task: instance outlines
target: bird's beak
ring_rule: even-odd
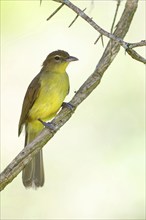
[[[71,56],[70,56],[65,60],[68,62],[77,61],[78,59],[78,58]]]

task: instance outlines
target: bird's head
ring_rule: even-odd
[[[73,61],[77,61],[79,59],[75,58],[77,57],[71,56],[65,51],[61,50],[56,50],[58,51],[55,51],[49,54],[46,59],[43,63],[43,68],[46,68],[48,70],[60,72],[64,72],[69,63]]]

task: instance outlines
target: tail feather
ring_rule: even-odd
[[[22,179],[23,183],[26,188],[32,187],[35,188],[42,187],[44,184],[44,174],[43,157],[43,153],[41,149],[27,165],[26,165],[22,172]],[[36,134],[29,132],[26,131],[25,138],[25,146],[29,143],[37,136],[38,132]]]

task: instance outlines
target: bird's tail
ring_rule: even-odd
[[[26,165],[22,172],[22,177],[23,183],[26,188],[32,187],[35,188],[42,187],[44,183],[44,172],[43,157],[42,150],[40,150],[28,164],[29,165]],[[25,146],[33,140],[37,135],[40,131],[35,132],[30,129],[27,129],[26,127],[25,140]]]

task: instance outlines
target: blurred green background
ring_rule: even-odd
[[[45,186],[37,190],[27,190],[23,187],[20,174],[5,189],[1,194],[1,219],[81,219],[144,219],[144,203],[145,171],[144,160],[145,150],[144,146],[145,136],[144,121],[145,111],[145,68],[143,64],[134,60],[121,48],[120,52],[104,76],[99,86],[79,107],[73,116],[44,148],[45,176]],[[62,49],[79,58],[79,62],[72,63],[68,68],[71,85],[70,93],[66,100],[70,100],[74,93],[93,71],[104,50],[100,42],[94,46],[98,33],[84,21],[79,18],[72,27],[67,28],[76,15],[65,6],[49,21],[45,20],[60,4],[50,1],[43,1],[40,8],[39,0],[25,1],[1,0],[1,169],[2,171],[21,150],[24,144],[24,134],[18,139],[17,132],[23,97],[30,82],[40,70],[42,62],[51,51],[58,49]],[[105,30],[110,31],[117,1],[81,1],[75,0],[74,3],[82,9],[87,8],[87,13]],[[136,42],[145,39],[145,1],[140,1],[137,11],[125,40],[129,42]],[[126,2],[122,1],[119,11],[118,18],[119,18]],[[144,47],[137,50],[144,56],[145,52]],[[104,38],[105,46],[108,39]]]

